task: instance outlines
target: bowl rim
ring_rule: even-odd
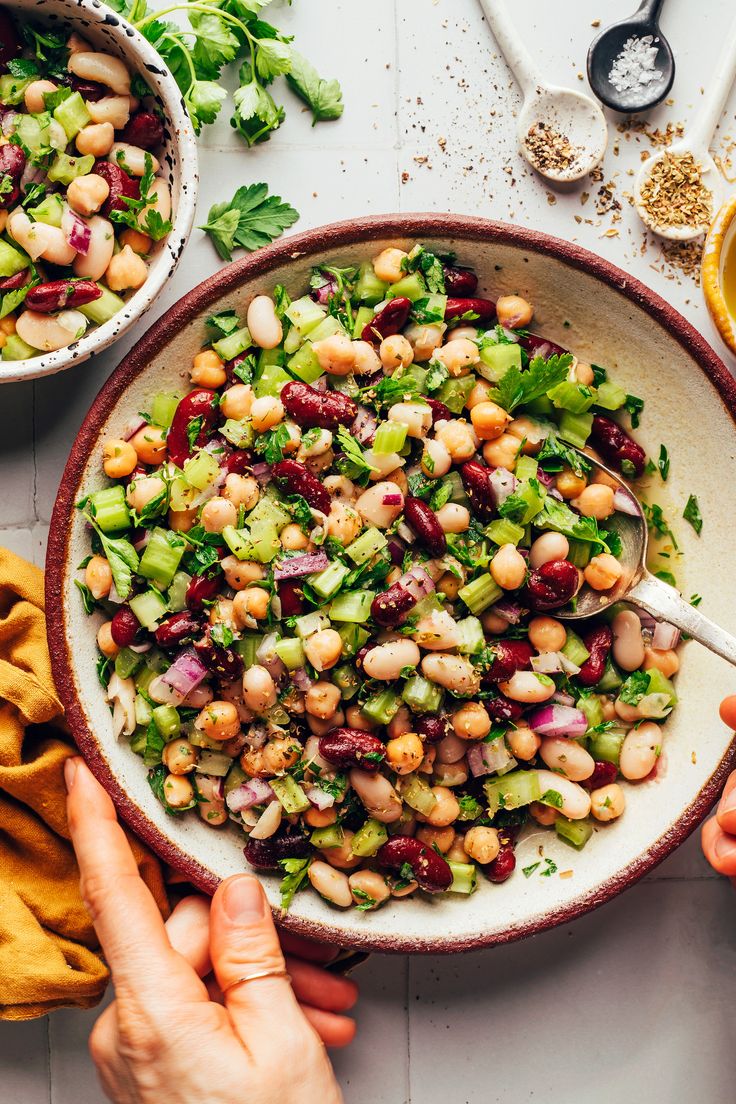
[[[109,347],[130,330],[150,308],[173,274],[191,234],[195,217],[199,180],[197,142],[181,91],[169,69],[147,39],[126,20],[99,0],[64,0],[66,12],[58,18],[75,28],[81,17],[109,29],[125,57],[132,56],[154,86],[171,117],[167,120],[180,165],[180,184],[176,198],[174,223],[144,285],[134,293],[117,315],[66,348],[25,360],[0,362],[0,384],[43,378],[80,364]],[[19,11],[17,0],[4,0],[10,14]],[[140,299],[133,310],[131,306],[140,294]]]
[[[729,238],[733,223],[736,218],[736,194],[726,200],[716,215],[705,241],[701,266],[701,282],[704,298],[712,320],[722,340],[732,353],[736,354],[736,317],[727,305],[723,291],[722,280],[724,249]]]
[[[603,281],[668,329],[713,383],[732,419],[736,422],[736,382],[708,343],[681,314],[654,292],[615,265],[581,247],[532,229],[469,216],[446,214],[407,213],[369,216],[319,227],[286,237],[228,266],[194,288],[157,320],[109,377],[92,404],[70,452],[52,514],[46,564],[46,603],[58,616],[47,616],[47,631],[53,675],[72,733],[83,756],[111,797],[124,821],[165,861],[184,874],[199,889],[212,895],[219,880],[165,836],[130,798],[109,769],[88,723],[76,689],[65,627],[66,566],[74,505],[83,472],[102,427],[128,386],[184,325],[225,293],[294,259],[326,254],[338,248],[377,239],[450,237],[459,241],[487,240],[517,246],[552,257]],[[721,761],[680,818],[644,852],[601,887],[528,922],[521,922],[495,934],[481,931],[468,938],[425,939],[405,936],[372,937],[370,931],[350,934],[347,944],[356,949],[386,953],[450,953],[471,951],[518,940],[571,921],[604,904],[652,870],[694,831],[712,808],[729,773],[736,765],[736,733]],[[339,925],[295,917],[273,908],[274,917],[285,930],[316,940],[346,941]]]

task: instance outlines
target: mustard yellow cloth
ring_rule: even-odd
[[[0,547],[0,1019],[26,1020],[65,1006],[91,1007],[101,999],[108,981],[108,971],[100,956],[93,927],[79,895],[79,876],[66,825],[63,762],[75,751],[66,731],[52,678],[45,632],[43,572]],[[160,864],[137,840],[129,836],[141,873],[165,916],[168,906]]]

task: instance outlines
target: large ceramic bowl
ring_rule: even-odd
[[[0,383],[37,378],[59,372],[87,359],[111,345],[146,313],[175,270],[192,229],[198,190],[198,167],[195,137],[178,85],[152,46],[127,22],[98,0],[2,0],[2,6],[16,18],[36,21],[52,29],[69,26],[100,50],[121,57],[131,71],[143,77],[158,100],[165,125],[163,151],[158,157],[172,193],[172,232],[154,247],[147,280],[126,302],[125,307],[106,323],[89,331],[82,339],[63,349],[20,361],[0,361]]]
[[[149,790],[141,760],[113,738],[109,713],[96,677],[95,620],[86,618],[72,579],[88,548],[84,525],[73,503],[103,485],[100,444],[108,436],[119,436],[131,414],[146,407],[153,392],[181,385],[205,333],[204,319],[213,312],[234,308],[242,313],[250,298],[282,282],[295,295],[306,287],[311,264],[323,259],[345,266],[373,256],[390,243],[407,249],[418,239],[477,268],[482,295],[516,290],[535,304],[535,328],[587,359],[610,367],[616,379],[646,400],[640,438],[653,455],[665,441],[673,458],[667,487],[679,515],[689,494],[697,488],[704,519],[703,537],[698,540],[686,524],[676,526],[685,553],[684,590],[703,595],[703,607],[729,626],[736,626],[736,589],[722,585],[732,572],[731,532],[722,519],[736,516],[736,483],[730,475],[736,444],[736,388],[718,358],[682,317],[630,276],[582,249],[535,232],[472,218],[408,214],[350,221],[291,237],[227,268],[198,287],[157,322],[112,375],[93,404],[70,454],[53,515],[47,563],[49,641],[55,676],[71,727],[84,755],[113,798],[122,816],[161,856],[209,893],[222,878],[245,869],[242,835],[233,829],[211,830],[194,817],[178,820],[166,815]],[[693,643],[685,645],[678,687],[681,701],[668,724],[656,780],[627,788],[628,808],[619,822],[598,831],[580,854],[545,831],[530,831],[518,846],[516,875],[500,887],[483,880],[472,898],[394,900],[376,913],[338,912],[310,891],[298,894],[284,925],[293,931],[366,949],[409,952],[454,952],[509,941],[570,920],[608,900],[646,873],[682,842],[707,813],[736,757],[736,744],[718,720],[716,702],[733,688],[733,673],[726,664]],[[540,845],[565,876],[524,878],[520,869],[538,860]],[[263,878],[270,901],[278,905],[278,878]]]

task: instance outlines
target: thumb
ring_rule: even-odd
[[[257,879],[247,873],[229,878],[220,885],[213,898],[210,916],[210,948],[214,972],[224,996],[225,1005],[241,1040],[254,1052],[261,1045],[270,1045],[284,1033],[307,1027],[287,976],[251,977],[265,972],[277,974],[286,970],[284,960],[266,897]]]

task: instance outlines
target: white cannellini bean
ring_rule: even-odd
[[[567,558],[569,551],[569,541],[561,534],[550,532],[546,532],[536,539],[531,545],[529,559],[531,567],[538,568],[548,562]]]
[[[441,527],[445,533],[456,534],[464,532],[469,528],[470,522],[470,512],[465,506],[458,504],[448,502],[437,511],[436,515]]]
[[[383,480],[388,475],[397,469],[404,466],[406,460],[397,453],[375,454],[372,449],[365,449],[364,454],[365,462],[371,466],[375,470],[370,473],[370,479],[373,483]]]
[[[407,433],[409,437],[421,439],[426,436],[432,424],[432,409],[427,403],[402,402],[393,405],[388,412],[388,420],[407,426]]]
[[[644,643],[642,638],[641,623],[637,614],[632,610],[624,610],[616,615],[612,623],[612,629],[614,638],[613,647],[613,653],[616,663],[626,671],[630,672],[638,669],[643,664],[645,657]]]
[[[619,765],[621,773],[627,780],[636,781],[643,779],[651,772],[654,767],[661,750],[662,732],[661,727],[651,721],[630,730],[625,739],[621,748]]]
[[[23,209],[18,206],[7,216],[6,229],[10,236],[28,253],[32,260],[37,260],[50,244],[50,236],[49,231],[53,228],[46,224],[37,222],[33,223]]]
[[[274,301],[268,295],[257,295],[248,306],[246,320],[253,342],[262,349],[272,349],[279,345],[282,339],[283,330],[282,325],[276,314]]]
[[[86,80],[94,81],[105,85],[118,95],[130,95],[130,74],[124,63],[119,59],[104,53],[82,51],[73,53],[69,56],[68,69],[77,76]]]
[[[510,680],[500,684],[501,691],[508,697],[515,701],[526,703],[537,703],[549,700],[556,691],[556,687],[553,681],[547,676],[540,676],[532,671],[516,671]]]
[[[347,875],[326,863],[316,859],[310,865],[308,871],[308,877],[314,889],[325,899],[341,908],[348,908],[352,903],[352,895]]]
[[[113,254],[115,241],[113,226],[109,221],[101,216],[97,215],[85,220],[91,231],[90,244],[86,255],[78,254],[74,262],[74,271],[76,276],[96,281],[102,278],[107,269]]]
[[[569,780],[554,772],[545,770],[537,770],[536,773],[539,781],[542,794],[550,790],[560,794],[562,801],[559,811],[569,819],[584,819],[590,811],[591,803],[590,796],[586,790],[576,783]]]
[[[46,226],[46,245],[41,255],[41,259],[60,266],[66,266],[72,263],[77,256],[77,251],[67,241],[61,227]]]
[[[110,678],[106,692],[108,702],[113,705],[113,730],[116,738],[121,735],[131,735],[135,729],[136,722],[135,715],[135,703],[136,689],[132,678],[122,679],[114,671]]]
[[[373,648],[366,654],[363,664],[365,673],[372,678],[385,681],[391,681],[398,678],[404,667],[416,668],[420,660],[420,652],[417,644],[410,640],[404,639],[383,644]]]
[[[167,221],[171,215],[172,208],[170,188],[166,181],[159,177],[153,180],[149,193],[149,197],[156,197],[140,213],[137,221],[142,232],[146,233],[145,223],[149,212],[156,211],[160,214],[162,220]]]
[[[453,730],[440,740],[437,745],[436,758],[438,763],[449,765],[460,762],[465,756],[467,752],[467,741],[460,738]]]
[[[445,610],[434,610],[428,615],[420,619],[413,634],[414,639],[423,648],[430,651],[443,651],[457,647],[460,642],[460,634],[457,623],[451,615]]]
[[[75,339],[75,334],[68,329],[64,328],[55,317],[30,310],[25,310],[17,317],[16,330],[19,337],[33,348],[45,352],[54,351],[69,346]]]
[[[265,839],[273,836],[280,826],[282,818],[282,807],[280,802],[276,800],[271,802],[262,813],[257,822],[250,833],[250,838],[261,839]]]
[[[159,171],[160,165],[156,157],[149,152],[139,147],[125,143],[116,142],[112,146],[107,157],[108,160],[117,165],[130,175],[137,177],[142,177],[146,171],[146,160],[150,157],[151,167],[154,174]]]
[[[108,122],[112,124],[115,130],[121,130],[127,125],[130,116],[129,97],[124,95],[106,96],[98,101],[85,103],[93,123],[98,124]]]
[[[551,771],[559,772],[568,779],[574,782],[579,782],[591,777],[595,769],[595,761],[588,751],[574,741],[563,737],[543,737],[538,753]]]
[[[356,501],[355,506],[365,523],[384,529],[388,528],[403,510],[404,498],[397,485],[391,482],[379,482],[370,487],[362,493]],[[395,505],[384,505],[383,500],[386,495],[399,496],[400,502]]]
[[[421,669],[426,678],[447,689],[463,694],[476,692],[480,683],[480,677],[470,661],[460,656],[456,656],[443,653],[435,653],[424,657],[421,664]]]
[[[403,808],[402,801],[388,779],[380,773],[372,774],[353,768],[349,774],[350,783],[369,815],[382,823],[393,823],[400,819]]]
[[[70,309],[61,312],[55,317],[61,327],[71,334],[76,341],[83,336],[87,329],[88,325],[88,321],[84,315],[79,311]]]

